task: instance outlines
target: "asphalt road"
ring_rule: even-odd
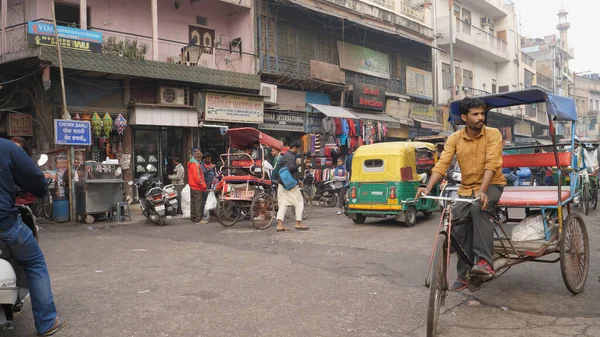
[[[437,225],[438,212],[429,218],[421,217],[416,227],[408,228],[389,220],[369,219],[365,225],[354,225],[347,217],[335,215],[335,209],[316,209],[306,223],[312,227],[309,231],[275,232],[274,227],[259,232],[247,221],[226,229],[214,221],[205,225],[194,225],[183,219],[172,219],[165,228],[137,222],[126,224],[98,223],[92,226],[68,224],[41,224],[41,243],[50,269],[56,303],[61,314],[70,324],[56,336],[142,336],[146,337],[187,336],[193,337],[270,336],[425,336],[428,290],[423,284]],[[585,218],[591,242],[591,266],[586,287],[582,295],[572,296],[562,282],[559,264],[525,264],[514,267],[502,277],[476,293],[450,293],[441,318],[438,336],[600,336],[600,234],[598,212]],[[29,303],[18,318],[14,330],[0,332],[0,336],[35,336]]]

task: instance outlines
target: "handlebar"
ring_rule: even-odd
[[[430,199],[440,201],[446,201],[452,203],[461,202],[465,202],[473,204],[474,203],[480,199],[478,198],[473,199],[461,198],[455,198],[436,196],[429,196],[422,193],[423,194],[419,198]]]

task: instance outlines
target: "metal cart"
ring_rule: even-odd
[[[124,201],[124,181],[122,175],[121,164],[105,164],[94,162],[87,162],[80,166],[78,170],[79,180],[76,184],[76,201],[77,221],[92,224],[98,219],[103,219],[107,220],[111,218],[112,210],[115,203]]]

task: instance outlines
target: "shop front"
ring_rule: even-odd
[[[405,140],[409,139],[409,127],[414,127],[415,123],[412,119],[409,118],[410,114],[410,103],[403,100],[387,99],[386,102],[386,114],[398,122],[394,124],[388,122],[388,139],[396,141]]]
[[[444,125],[438,122],[437,110],[434,106],[418,103],[411,103],[410,114],[410,118],[416,122],[415,126],[409,128],[409,137],[412,139],[418,137],[436,135],[444,130]]]
[[[259,125],[258,124],[258,129],[263,130],[271,136],[283,141],[285,145],[296,139],[299,139],[304,136],[305,130],[305,125],[308,113],[294,112],[284,112],[276,110],[267,110],[264,114],[264,123]]]

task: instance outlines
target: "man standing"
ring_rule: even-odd
[[[204,211],[203,196],[204,192],[206,192],[207,188],[202,171],[201,164],[203,156],[202,152],[198,149],[194,149],[193,157],[188,164],[188,182],[190,186],[191,206],[191,221],[194,223],[207,223],[207,221],[202,219]]]
[[[453,210],[454,219],[471,217],[471,222],[455,227],[453,233],[470,258],[476,263],[471,270],[471,274],[478,275],[482,277],[492,277],[495,273],[492,260],[494,230],[493,225],[487,216],[496,206],[499,200],[506,182],[502,172],[502,136],[499,130],[484,126],[486,105],[481,99],[466,97],[460,104],[459,108],[462,120],[467,125],[464,129],[454,133],[448,139],[441,157],[433,169],[431,178],[426,188],[419,188],[417,192],[417,198],[424,194],[429,194],[432,189],[442,177],[452,162],[455,154],[462,174],[462,182],[458,192],[461,197],[474,198],[479,198],[479,201],[473,204],[463,202],[456,204]],[[457,264],[458,280],[452,285],[451,290],[460,291],[467,287],[466,278],[468,270],[468,264],[460,259]]]
[[[182,213],[181,202],[181,193],[184,187],[184,182],[185,170],[181,162],[180,158],[176,157],[173,161],[174,166],[175,166],[173,175],[169,175],[168,178],[171,179],[171,182],[174,186],[177,192],[177,199],[179,207],[178,208],[178,213]]]
[[[204,159],[201,164],[202,170],[204,176],[204,180],[206,183],[208,189],[213,189],[213,181],[216,176],[216,166],[212,162],[212,156],[210,152],[206,152],[204,155]],[[205,223],[209,222],[210,218],[210,211],[204,209],[202,222]],[[203,205],[206,205],[206,203],[209,193],[203,193]]]
[[[37,167],[25,151],[12,142],[0,138],[0,173],[0,224],[0,240],[6,244],[10,249],[11,256],[23,267],[29,288],[34,319],[36,328],[39,334],[43,336],[48,336],[52,335],[65,326],[67,322],[57,317],[57,312],[52,295],[50,279],[43,253],[40,248],[30,229],[23,223],[19,212],[15,205],[16,185],[40,198],[44,197],[47,192],[47,182],[44,175]]]
[[[295,206],[296,228],[298,230],[307,230],[309,227],[302,224],[302,217],[304,206],[304,201],[298,184],[288,190],[284,187],[280,174],[281,169],[286,168],[292,176],[292,178],[298,183],[298,176],[299,172],[298,168],[298,164],[296,160],[296,156],[302,148],[299,140],[291,142],[290,149],[283,154],[273,173],[278,182],[277,195],[278,202],[277,223],[277,232],[288,231],[289,229],[283,226],[283,223],[288,206]]]

